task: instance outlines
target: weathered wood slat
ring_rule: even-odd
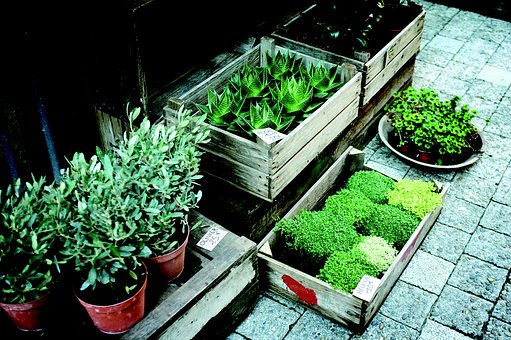
[[[419,15],[385,46],[365,64],[366,76],[366,82],[369,83],[381,72],[396,58],[401,55],[407,46],[418,37],[420,38],[423,32],[426,12],[422,11]],[[415,52],[419,52],[417,48]]]
[[[373,97],[397,72],[406,62],[412,58],[419,52],[420,46],[421,36],[416,36],[414,40],[410,44],[395,58],[379,73],[368,83],[365,84],[364,91],[364,99],[363,104],[366,104],[368,99]]]
[[[194,214],[195,217],[202,219],[204,225],[192,232],[187,250],[197,258],[202,259],[197,271],[187,279],[175,282],[171,281],[163,287],[164,298],[160,298],[139,323],[122,336],[122,339],[149,339],[160,337],[167,338],[179,335],[179,339],[191,339],[200,332],[201,328],[219,315],[249,286],[258,280],[258,269],[255,243],[244,237],[240,237],[226,230],[221,226],[200,214]],[[226,231],[225,236],[211,251],[198,246],[198,241],[213,227]]]

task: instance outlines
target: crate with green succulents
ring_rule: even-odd
[[[433,181],[392,178],[364,164],[364,153],[350,146],[322,176],[282,218],[276,220],[274,227],[258,245],[261,285],[289,299],[297,302],[356,331],[361,331],[368,324],[383,302],[391,289],[431,228],[440,212],[449,185]]]
[[[361,89],[361,74],[353,64],[347,63],[340,65],[327,62],[277,45],[274,39],[263,37],[257,45],[179,97],[171,97],[163,112],[171,123],[177,109],[182,106],[207,114],[207,119],[204,123],[210,127],[211,142],[202,148],[205,152],[201,166],[204,172],[251,194],[270,202],[357,117],[359,96]]]
[[[408,61],[413,60],[420,50],[420,45],[424,27],[426,13],[420,4],[413,1],[395,0],[386,1],[372,0],[347,1],[333,0],[316,1],[316,2],[283,24],[277,26],[271,34],[282,46],[315,56],[335,63],[349,61],[357,65],[363,73],[361,99],[361,106],[367,105],[375,96],[398,72]]]

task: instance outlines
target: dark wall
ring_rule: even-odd
[[[511,21],[511,1],[507,0],[439,0],[430,0],[432,2],[458,8],[463,10],[472,11],[483,15],[500,19],[507,21]]]

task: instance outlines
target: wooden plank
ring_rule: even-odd
[[[399,70],[406,62],[412,58],[419,52],[420,46],[421,36],[417,36],[401,53],[398,57],[394,58],[394,60],[385,67],[385,69],[378,74],[371,82],[365,84],[364,91],[364,95],[363,104],[365,105],[371,97],[380,90]]]
[[[314,277],[299,271],[285,264],[275,260],[263,254],[258,254],[260,261],[261,279],[267,284],[266,288],[295,302],[300,303],[311,309],[316,311],[325,316],[342,324],[354,326],[360,324],[360,319],[356,316],[361,314],[362,300],[340,292],[333,289],[326,283]]]
[[[258,270],[256,265],[256,244],[244,237],[239,237],[229,231],[212,251],[197,246],[197,242],[213,227],[225,230],[223,227],[200,215],[196,215],[203,219],[205,225],[192,233],[189,243],[190,249],[211,260],[202,264],[200,269],[189,279],[177,286],[170,283],[172,292],[151,309],[139,323],[122,336],[122,339],[146,339],[158,336],[172,326],[172,332],[176,331],[189,335],[201,329],[191,328],[188,322],[197,322],[204,324],[236,297],[236,292],[241,292],[250,280],[258,279]],[[202,314],[203,318],[192,308],[196,305],[207,304],[211,297],[212,289],[216,291],[213,295],[220,299],[219,303],[207,314]],[[234,290],[225,289],[215,290],[217,286],[232,285],[234,281],[239,281],[233,286]],[[237,271],[248,275],[241,281],[236,275]],[[189,328],[189,330],[180,329],[182,327]],[[234,271],[234,276],[230,276]]]
[[[320,131],[293,157],[285,165],[281,167],[277,174],[271,177],[271,194],[277,196],[301,171],[305,165],[307,165],[321,153],[342,131],[348,127],[350,123],[354,121],[358,113],[359,103],[359,99],[354,99],[347,109],[345,109],[343,113],[333,118],[332,122],[327,122],[325,127]]]
[[[212,318],[218,314],[228,306],[243,290],[247,286],[252,282],[257,279],[257,269],[255,263],[250,261],[245,261],[231,270],[226,278],[208,292],[169,327],[161,334],[160,339],[178,339],[182,340],[193,339],[207,323]]]

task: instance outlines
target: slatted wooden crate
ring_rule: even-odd
[[[126,333],[118,335],[104,334],[97,330],[83,308],[73,295],[68,282],[64,280],[51,296],[50,314],[47,327],[44,331],[32,333],[19,331],[7,318],[0,314],[0,326],[2,330],[2,339],[128,339],[150,339],[163,338],[184,340],[197,338],[225,338],[250,310],[259,294],[259,276],[256,243],[246,238],[232,233],[203,215],[194,212],[190,221],[203,220],[203,227],[195,229],[191,232],[185,256],[185,267],[181,276],[168,283],[164,283],[150,272],[145,299],[145,317]]]
[[[274,143],[257,142],[241,137],[222,129],[209,125],[211,132],[211,142],[200,147],[206,152],[201,162],[201,169],[206,173],[222,180],[244,191],[270,202],[327,146],[357,117],[362,75],[352,63],[344,63],[339,66],[277,45],[274,39],[263,37],[259,44],[202,82],[178,97],[170,98],[169,103],[164,109],[166,116],[171,123],[176,114],[176,109],[183,105],[196,111],[195,103],[207,104],[207,89],[219,89],[224,86],[230,77],[244,65],[257,65],[264,66],[267,52],[274,56],[278,51],[291,53],[302,59],[306,65],[322,63],[325,67],[337,67],[337,71],[345,84],[330,98],[284,138]]]
[[[332,52],[301,42],[291,39],[286,33],[291,25],[298,25],[304,16],[308,15],[309,12],[314,11],[315,5],[313,5],[283,24],[278,26],[271,34],[281,46],[288,48],[334,63],[339,63],[350,62],[355,65],[363,72],[362,87],[360,106],[366,105],[373,97],[400,69],[407,61],[416,56],[420,49],[420,45],[423,32],[426,12],[418,5],[414,4],[410,6],[410,12],[416,14],[413,20],[398,34],[381,49],[367,60],[358,60],[353,56],[345,56]]]
[[[361,331],[370,321],[384,301],[388,294],[427,234],[441,211],[441,207],[438,207],[421,221],[390,267],[379,281],[363,281],[373,284],[372,297],[366,300],[356,296],[357,291],[352,294],[347,294],[334,289],[328,284],[312,276],[276,259],[282,249],[282,241],[273,230],[258,244],[258,253],[261,279],[261,285],[289,299],[297,302],[331,319],[349,327],[356,331]],[[339,189],[339,184],[357,170],[366,169],[371,169],[364,165],[364,153],[350,146],[346,151],[302,197],[288,212],[284,217],[290,217],[298,213],[302,210],[314,210],[321,207],[325,199]],[[448,184],[443,186],[441,193],[443,198],[448,190]]]

